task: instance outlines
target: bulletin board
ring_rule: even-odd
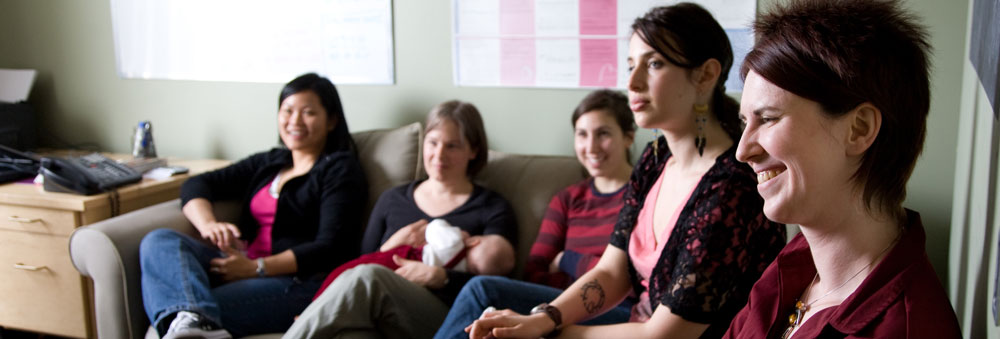
[[[632,0],[453,0],[453,72],[455,85],[461,86],[534,87],[563,88],[625,88],[628,76],[626,62],[632,22],[653,7],[673,4],[680,1]],[[756,14],[756,0],[694,0],[712,13],[726,31],[734,50],[734,70],[753,46],[753,35],[749,27]],[[727,90],[739,92],[743,88],[737,71],[731,71],[726,83]]]
[[[302,73],[315,72],[325,75],[337,84],[393,84],[394,77],[391,0],[300,0],[288,1],[254,0],[110,0],[118,75],[124,78],[257,82],[285,82]]]

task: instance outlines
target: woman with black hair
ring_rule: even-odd
[[[163,338],[225,338],[284,331],[307,305],[329,271],[358,255],[364,204],[367,199],[367,184],[356,154],[336,88],[328,79],[311,73],[300,76],[285,85],[279,97],[278,130],[282,147],[255,154],[227,167],[193,177],[181,187],[182,212],[199,232],[202,240],[166,228],[146,234],[140,246],[141,282],[144,305],[151,322]],[[216,220],[212,207],[213,202],[240,199],[244,210],[237,225]]]

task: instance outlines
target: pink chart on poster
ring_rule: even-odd
[[[628,77],[626,62],[631,22],[653,7],[665,3],[657,0],[453,0],[454,12],[453,59],[455,84],[459,86],[546,87],[563,88],[623,88]],[[753,41],[752,34],[741,22],[750,22],[755,15],[756,5],[754,0],[695,0],[719,18],[733,45],[736,65],[740,63]],[[725,84],[729,90],[741,90],[742,84],[736,72],[731,72]]]

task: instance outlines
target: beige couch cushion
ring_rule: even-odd
[[[390,188],[408,183],[420,177],[422,172],[422,128],[420,122],[415,122],[408,125],[391,129],[382,129],[357,132],[352,134],[358,150],[359,159],[369,185],[369,196],[363,225],[367,225],[367,217],[381,193]]]
[[[143,310],[139,285],[138,245],[145,234],[156,228],[167,227],[194,234],[194,229],[180,211],[177,199],[79,228],[70,239],[70,253],[74,264],[81,273],[93,279],[98,338],[141,338],[147,334],[154,338],[156,333],[147,333],[148,322]],[[476,178],[476,182],[497,192],[510,201],[519,222],[517,265],[514,276],[519,277],[550,199],[556,192],[584,178],[586,173],[575,158],[567,156],[518,155],[491,151],[488,165]],[[418,122],[398,128],[358,132],[352,134],[358,147],[360,161],[370,186],[369,210],[384,189],[407,183],[423,176],[421,153],[422,145],[421,127]],[[216,215],[226,220],[234,220],[239,211],[238,204],[216,204]]]
[[[586,178],[587,173],[574,156],[556,156],[511,154],[490,150],[488,164],[475,178],[476,182],[499,193],[509,201],[517,216],[518,226],[517,262],[513,276],[520,279],[523,274],[523,267],[537,234],[549,202],[556,193],[570,185]]]

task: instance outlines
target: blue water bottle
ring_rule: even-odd
[[[140,121],[134,132],[132,154],[134,158],[156,158],[157,156],[153,140],[151,123],[148,121]]]

